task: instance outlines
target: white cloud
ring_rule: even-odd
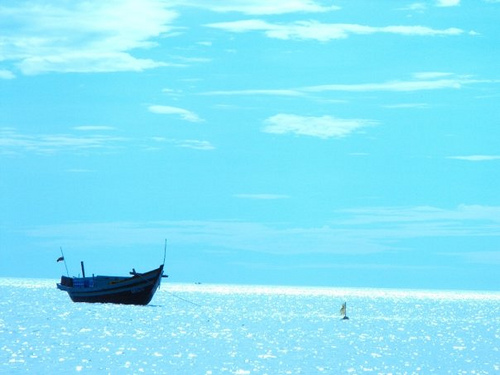
[[[14,73],[8,70],[5,70],[1,69],[0,72],[0,79],[14,79],[15,77]]]
[[[265,120],[265,126],[262,130],[267,133],[280,134],[286,134],[290,133],[298,135],[304,135],[323,138],[330,138],[335,137],[337,138],[344,137],[361,128],[375,124],[373,120],[353,119],[340,119],[329,116],[313,117],[301,116],[290,114],[278,114]]]
[[[435,6],[440,7],[451,7],[460,5],[460,0],[436,0],[434,3]],[[409,5],[409,6],[403,8],[399,8],[402,10],[421,11],[427,10],[426,9],[428,8],[426,3],[421,2],[417,2],[415,3]],[[487,1],[500,1],[500,0],[484,0]]]
[[[377,27],[355,24],[328,24],[315,21],[299,21],[287,24],[275,24],[265,21],[257,19],[245,20],[207,24],[206,26],[225,30],[231,32],[238,33],[256,31],[263,31],[267,37],[286,40],[314,40],[325,42],[335,39],[343,39],[353,35],[366,35],[380,33],[385,33],[409,36],[451,36],[463,34],[463,30],[457,28],[435,29],[423,26],[403,26],[397,25],[393,26]]]
[[[469,155],[467,156],[452,156],[448,157],[448,159],[452,159],[468,161],[477,162],[485,161],[498,160],[500,159],[500,155]]]
[[[209,141],[195,140],[180,140],[173,142],[179,147],[188,148],[198,150],[208,151],[216,149],[215,148]]]
[[[437,6],[442,7],[449,7],[456,6],[460,5],[460,0],[437,0]]]
[[[150,112],[158,114],[177,115],[181,117],[184,120],[192,122],[202,122],[203,120],[195,113],[182,108],[169,106],[157,105],[153,105],[148,108]]]
[[[134,57],[130,51],[140,48],[150,48],[156,46],[152,39],[165,34],[171,30],[170,23],[178,16],[175,12],[166,9],[166,5],[160,0],[117,0],[103,1],[95,0],[70,2],[62,0],[56,0],[48,4],[25,1],[19,1],[0,8],[0,23],[8,26],[0,27],[0,31],[3,35],[2,42],[3,60],[13,61],[24,74],[37,74],[45,72],[92,72],[139,71],[166,65],[165,63]]]
[[[197,0],[175,0],[171,3],[179,5],[197,7],[207,9],[214,12],[237,12],[250,15],[271,15],[284,14],[298,12],[308,12],[312,13],[325,12],[341,9],[335,5],[325,6],[321,5],[313,0],[275,0],[271,1],[267,0],[219,0],[215,1]]]
[[[399,9],[403,10],[418,11],[423,11],[427,9],[427,7],[425,3],[417,2],[419,3],[413,3],[405,7]]]

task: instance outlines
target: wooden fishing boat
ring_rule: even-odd
[[[67,277],[62,275],[60,283],[57,283],[57,288],[63,291],[67,292],[73,302],[102,303],[128,304],[139,305],[147,305],[153,297],[161,282],[162,277],[169,277],[163,273],[166,256],[167,240],[165,240],[163,263],[156,269],[143,273],[138,273],[133,269],[130,277],[116,276],[98,276],[86,277],[85,272],[84,263],[81,262],[82,277],[70,277],[63,252],[61,247],[61,257],[57,258],[57,262],[63,261],[66,269]]]
[[[128,304],[139,305],[146,305],[150,302],[161,282],[162,277],[168,277],[163,272],[164,265],[145,273],[139,273],[133,270],[130,277],[110,276],[99,276],[85,277],[84,267],[82,261],[82,271],[83,277],[71,277],[61,276],[61,282],[57,284],[57,288],[63,291],[67,292],[73,302],[102,303]]]

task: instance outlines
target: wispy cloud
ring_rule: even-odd
[[[272,23],[258,19],[244,20],[207,24],[206,27],[221,29],[229,32],[238,33],[258,31],[263,32],[267,37],[271,38],[287,40],[314,40],[325,42],[336,39],[345,39],[352,35],[367,35],[383,33],[386,34],[393,34],[405,36],[455,36],[463,34],[463,30],[457,28],[435,29],[424,26],[405,26],[397,25],[380,27],[376,27],[357,24],[328,24],[315,21],[298,21],[293,23],[283,24]]]
[[[72,169],[67,169],[66,171],[67,173],[82,174],[92,173],[96,171],[89,169],[74,168]]]
[[[22,134],[12,128],[0,128],[0,155],[19,155],[25,153],[31,153],[49,155],[61,153],[78,153],[101,152],[119,152],[125,148],[137,147],[139,149],[150,151],[158,151],[164,148],[157,146],[162,143],[171,147],[179,147],[207,151],[216,149],[209,141],[189,139],[185,140],[168,139],[161,137],[152,137],[144,139],[136,139],[110,135],[101,133],[104,131],[114,130],[116,128],[105,126],[80,126],[74,128],[78,133],[33,134]]]
[[[458,252],[444,253],[440,254],[442,255],[450,257],[455,257],[462,258],[466,263],[473,264],[496,265],[500,265],[500,251],[471,251],[467,252]]]
[[[299,87],[286,89],[258,89],[236,90],[211,91],[203,93],[203,95],[259,95],[292,96],[304,96],[312,93],[327,92],[406,92],[436,90],[453,89],[459,89],[466,85],[470,85],[484,83],[497,83],[497,81],[479,79],[475,79],[469,76],[462,76],[451,73],[425,72],[413,74],[413,79],[387,81],[383,82],[356,83],[338,84],[338,83]]]
[[[350,255],[392,251],[399,248],[399,241],[416,238],[455,237],[500,237],[500,207],[496,206],[462,205],[455,208],[447,209],[432,207],[371,207],[342,210],[334,213],[335,219],[328,223],[323,223],[317,226],[300,227],[285,223],[267,223],[228,221],[191,221],[78,223],[32,227],[26,230],[25,234],[38,240],[53,248],[62,243],[73,248],[97,248],[104,247],[120,251],[124,245],[155,245],[158,238],[163,238],[165,233],[169,233],[169,239],[176,243],[178,248],[188,247],[205,251],[211,249],[233,251],[246,251],[281,254],[325,253]],[[498,254],[483,250],[482,260],[490,254],[498,261]],[[456,253],[457,249],[450,249],[448,253]]]
[[[61,243],[73,249],[105,248],[109,251],[119,251],[123,246],[156,245],[155,239],[164,238],[165,233],[169,233],[169,240],[176,244],[178,250],[186,247],[203,251],[215,250],[219,252],[245,251],[261,253],[282,254],[322,253],[343,254],[365,254],[387,250],[387,246],[372,242],[354,233],[348,233],[327,227],[317,228],[303,228],[285,227],[269,223],[232,221],[191,221],[169,222],[114,222],[80,223],[40,226],[26,229],[25,233],[28,237],[37,238],[38,242],[50,247],[59,246]]]
[[[134,71],[139,72],[144,70],[169,65],[162,62],[157,62],[150,59],[138,59],[125,52],[107,52],[84,51],[80,52],[59,52],[54,55],[41,55],[33,57],[27,57],[17,64],[21,71],[27,75],[35,75],[48,72],[73,73],[87,73],[91,72],[96,73],[124,71]]]
[[[417,80],[393,81],[378,83],[346,84],[332,84],[313,86],[303,88],[302,90],[308,92],[342,91],[347,92],[370,92],[379,91],[402,92],[445,89],[456,89],[461,88],[462,84],[466,82],[470,82],[470,80],[454,79],[439,79],[437,80]]]
[[[176,115],[180,117],[184,120],[191,122],[201,122],[204,120],[193,112],[182,108],[169,106],[157,105],[152,105],[147,108],[151,113],[171,115]]]
[[[356,119],[342,119],[329,116],[314,117],[302,116],[291,114],[277,114],[265,120],[265,124],[263,131],[267,133],[280,134],[289,134],[304,135],[323,138],[337,138],[344,137],[364,127],[377,124],[374,120]]]
[[[176,139],[171,139],[163,137],[152,137],[151,140],[157,144],[160,143],[170,144],[176,147],[186,148],[191,149],[197,150],[208,151],[215,150],[216,148],[212,143],[206,140],[200,140],[186,139],[182,140]],[[159,147],[148,147],[149,150],[159,150]]]
[[[202,93],[202,95],[256,95],[277,96],[302,96],[306,93],[300,91],[300,89],[249,89],[247,90],[223,90],[213,91]]]
[[[3,154],[14,154],[21,153],[26,151],[44,154],[51,154],[61,152],[79,152],[93,150],[115,149],[121,147],[123,143],[127,140],[122,137],[97,134],[91,134],[81,135],[58,133],[60,134],[22,134],[11,128],[4,128],[0,130],[0,145]]]
[[[100,126],[87,125],[83,126],[79,126],[73,128],[76,130],[81,131],[104,131],[113,130],[116,128],[109,126]]]
[[[413,77],[417,79],[423,80],[436,79],[446,77],[454,76],[454,74],[449,72],[439,72],[432,71],[428,72],[419,72],[413,73]]]
[[[393,109],[407,109],[411,108],[418,109],[423,109],[428,108],[431,106],[429,104],[425,103],[401,103],[399,104],[386,105],[383,107]]]
[[[272,200],[287,199],[291,197],[287,195],[277,194],[235,194],[234,197],[237,198],[243,199],[260,200]]]
[[[189,6],[207,9],[214,12],[237,12],[250,15],[275,15],[299,12],[307,12],[311,13],[326,12],[341,9],[335,5],[324,6],[313,0],[275,0],[271,1],[267,0],[220,0],[216,1],[196,0],[174,0],[172,3],[184,6]]]
[[[171,24],[177,15],[174,11],[168,10],[163,2],[156,0],[103,1],[93,0],[82,2],[69,2],[61,0],[56,0],[49,4],[40,4],[36,2],[11,2],[7,5],[2,5],[0,11],[0,30],[2,34],[2,57],[4,61],[12,61],[23,74],[37,74],[47,72],[93,72],[138,71],[167,65],[166,63],[132,56],[132,50],[155,47],[153,39],[166,34],[172,30]]]
[[[488,233],[500,237],[500,206],[470,205],[460,205],[452,209],[446,209],[430,206],[400,207],[374,207],[354,209],[348,209],[339,211],[339,216],[343,213],[347,217],[344,219],[340,219],[335,223],[346,225],[358,225],[362,226],[386,223],[391,223],[391,226],[404,227],[410,228],[404,223],[412,223],[412,231],[418,229],[421,236],[436,235],[444,231],[450,235],[464,235],[473,234],[480,235]],[[487,222],[491,224],[482,226]]]
[[[447,158],[450,159],[463,160],[465,161],[478,162],[485,161],[500,160],[500,155],[468,155],[464,156],[451,156]]]

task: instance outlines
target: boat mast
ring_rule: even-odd
[[[62,247],[60,247],[61,255],[62,255],[62,259],[64,263],[67,274],[68,278],[69,276],[69,274],[66,262],[65,257],[63,253]]]
[[[167,240],[166,238],[165,240],[164,251],[163,266],[164,266],[166,258],[167,241]]]

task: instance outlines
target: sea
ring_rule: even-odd
[[[261,286],[177,284],[164,283],[148,306],[72,303],[66,293],[56,289],[56,280],[0,278],[0,374],[184,374],[188,375],[251,374],[500,374],[500,292],[478,292]],[[342,320],[338,309],[346,302],[348,320]]]

